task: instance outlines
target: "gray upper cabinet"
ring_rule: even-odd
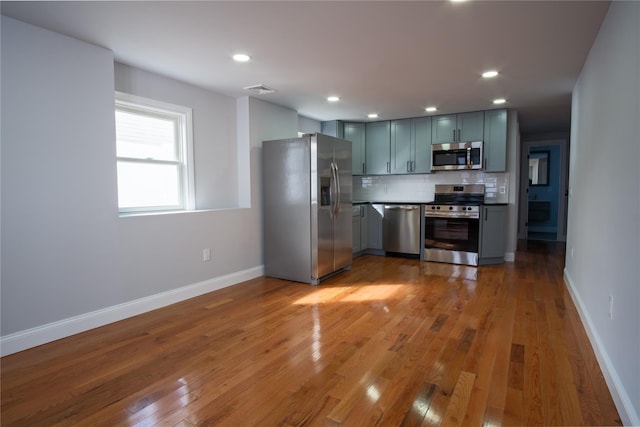
[[[410,173],[412,170],[412,163],[414,156],[411,138],[411,119],[405,119],[401,120],[395,120],[390,122],[391,154],[391,168],[390,172],[394,174],[399,174]]]
[[[433,117],[432,134],[432,144],[459,142],[482,141],[484,132],[484,111],[447,115],[437,116]]]
[[[485,111],[484,120],[483,169],[487,172],[502,172],[506,171],[507,139],[507,109],[501,109],[499,110],[493,110]]]
[[[430,173],[430,167],[431,124],[431,117],[397,120],[391,122],[391,173],[395,174],[418,173]]]
[[[413,161],[413,173],[430,173],[431,169],[431,150],[432,128],[432,121],[431,117],[423,117],[412,119],[412,139],[414,143],[414,151],[415,153]]]
[[[344,125],[344,139],[348,140],[352,142],[352,175],[363,175],[365,172],[365,123],[352,123],[346,122]]]
[[[342,121],[336,120],[321,122],[321,133],[323,134],[340,138],[344,138],[344,125]]]
[[[389,174],[391,169],[390,156],[390,121],[374,122],[366,123],[365,128],[365,153],[366,173],[376,175]]]

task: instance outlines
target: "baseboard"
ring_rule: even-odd
[[[515,262],[515,253],[513,252],[506,252],[504,258],[505,261],[508,262]]]
[[[153,310],[258,277],[264,275],[264,266],[256,267],[200,282],[169,291],[134,300],[88,313],[0,337],[0,355],[4,356],[63,338]]]
[[[595,327],[569,274],[565,268],[564,273],[564,278],[565,284],[577,309],[590,341],[610,392],[622,421],[624,425],[635,426],[640,426],[640,416],[636,411],[629,396],[624,387]]]

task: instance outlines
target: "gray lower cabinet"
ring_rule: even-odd
[[[390,173],[395,174],[420,173],[429,173],[431,168],[430,159],[431,131],[431,117],[416,118],[391,121],[390,128],[391,149],[390,162],[391,162]]]
[[[481,207],[480,226],[479,265],[495,264],[504,262],[506,234],[507,205],[485,205]]]
[[[359,204],[352,207],[352,250],[353,254],[360,253],[368,248],[368,204]]]
[[[382,252],[383,248],[382,238],[383,234],[383,222],[384,204],[367,204],[367,240],[368,238],[367,249]]]
[[[390,155],[390,121],[374,122],[366,123],[365,128],[365,152],[366,174],[377,175],[389,174],[391,172]]]
[[[483,170],[486,172],[502,172],[506,171],[507,148],[507,109],[501,109],[499,110],[489,110],[484,112],[484,118]]]

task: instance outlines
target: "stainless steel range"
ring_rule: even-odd
[[[435,185],[435,192],[434,201],[425,205],[424,257],[426,261],[444,262],[477,266],[478,262],[480,215],[480,207],[484,202],[484,185],[476,184],[472,185]]]

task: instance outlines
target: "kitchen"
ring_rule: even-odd
[[[3,119],[23,102],[4,103],[29,94],[29,115],[44,126],[38,127],[18,114],[11,122],[3,120],[3,251],[3,349],[9,350],[18,338],[23,339],[14,352],[103,324],[109,319],[120,319],[162,306],[151,296],[179,292],[188,295],[213,290],[259,275],[262,258],[261,244],[260,144],[262,140],[292,137],[298,131],[319,131],[299,125],[307,122],[294,110],[252,97],[239,99],[200,90],[198,96],[208,96],[214,108],[206,113],[216,130],[199,128],[202,121],[195,123],[198,136],[206,135],[217,143],[196,145],[202,155],[195,162],[202,193],[196,194],[202,212],[118,219],[112,141],[112,123],[106,119],[112,111],[115,61],[118,90],[129,87],[144,92],[173,91],[177,103],[190,103],[198,90],[133,66],[118,61],[102,48],[47,33],[45,46],[26,51],[48,59],[40,69],[24,67],[11,74],[11,63],[3,62]],[[570,245],[575,245],[575,259],[567,257],[567,272],[577,280],[592,319],[593,331],[604,341],[601,349],[613,359],[614,382],[622,378],[621,390],[634,402],[633,367],[624,361],[632,338],[607,332],[612,324],[620,332],[635,319],[624,304],[636,297],[624,284],[634,283],[632,249],[620,260],[605,255],[605,265],[617,278],[598,282],[611,284],[604,290],[590,282],[599,275],[591,267],[603,262],[593,252],[604,242],[625,242],[630,233],[595,234],[605,224],[632,224],[626,214],[635,210],[634,206],[611,213],[610,222],[603,222],[592,203],[593,188],[607,198],[605,183],[617,188],[607,175],[615,175],[623,186],[635,182],[635,176],[618,176],[634,169],[620,166],[620,158],[613,159],[591,139],[616,113],[625,118],[634,104],[630,102],[599,108],[584,99],[573,102],[588,113],[595,108],[603,118],[596,128],[585,121],[572,125],[581,144],[587,143],[587,149],[571,150],[582,162],[573,165],[572,190],[581,212],[570,215]],[[422,201],[432,200],[436,185],[479,181],[482,172],[438,172],[426,175],[360,177],[361,192],[375,195],[393,193],[401,195],[399,202],[410,201],[416,191]],[[516,150],[508,151],[507,172],[492,174],[498,194],[503,183],[511,208],[515,206]],[[43,29],[3,25],[3,58],[12,52],[5,36],[18,30],[21,46],[45,33]],[[610,78],[592,62],[588,63],[577,93],[593,86],[591,73],[610,90]],[[601,293],[613,292],[617,311],[612,320],[600,315]],[[26,76],[30,73],[43,72],[28,85],[4,86],[10,75]],[[489,106],[463,105],[446,110],[452,113],[483,110]],[[582,165],[591,165],[587,152],[599,154],[599,169],[587,171]],[[507,243],[515,233],[517,218],[509,215]],[[211,247],[213,262],[205,263],[201,260],[202,247]],[[68,117],[81,117],[72,133],[63,124]],[[87,108],[80,110],[53,100],[71,99]],[[637,70],[624,59],[615,58],[620,70]],[[358,79],[377,68],[369,64],[354,73]],[[594,49],[599,53],[608,33],[616,34],[611,24]],[[609,139],[617,145],[634,140],[629,136]],[[345,113],[332,116],[354,121],[357,114]],[[565,25],[574,19],[567,18],[558,23],[566,39]],[[520,126],[526,125],[526,112],[518,112]],[[61,50],[58,59],[40,54]],[[624,23],[624,13],[614,15],[615,23]],[[59,88],[54,98],[48,98],[52,86]],[[225,69],[225,74],[251,74]],[[624,2],[611,11],[624,11]],[[34,159],[33,151],[47,154]],[[92,135],[92,144],[86,144],[86,135]],[[377,48],[364,46],[368,54]],[[82,86],[90,76],[93,84]],[[616,253],[615,244],[607,253]],[[27,140],[32,144],[11,143]],[[507,245],[506,253],[516,249]]]
[[[506,171],[508,152],[517,152],[515,141],[509,141],[508,116],[514,123],[517,113],[502,109],[468,113],[387,121],[355,122],[331,121],[322,123],[322,133],[308,134],[296,139],[263,142],[263,159],[265,206],[265,275],[317,284],[321,279],[349,266],[345,240],[350,239],[353,256],[365,254],[410,256],[421,260],[478,266],[514,260],[514,251],[506,254],[509,175]],[[397,186],[390,191],[386,178],[395,179]],[[450,185],[438,184],[430,176],[438,176]],[[346,223],[350,206],[352,219],[350,232]],[[280,231],[287,228],[298,238],[293,239]],[[349,147],[337,148],[344,141],[349,141]],[[325,253],[334,254],[334,258],[323,259]],[[301,247],[311,247],[311,252],[302,251]],[[412,177],[414,185],[404,177]]]

